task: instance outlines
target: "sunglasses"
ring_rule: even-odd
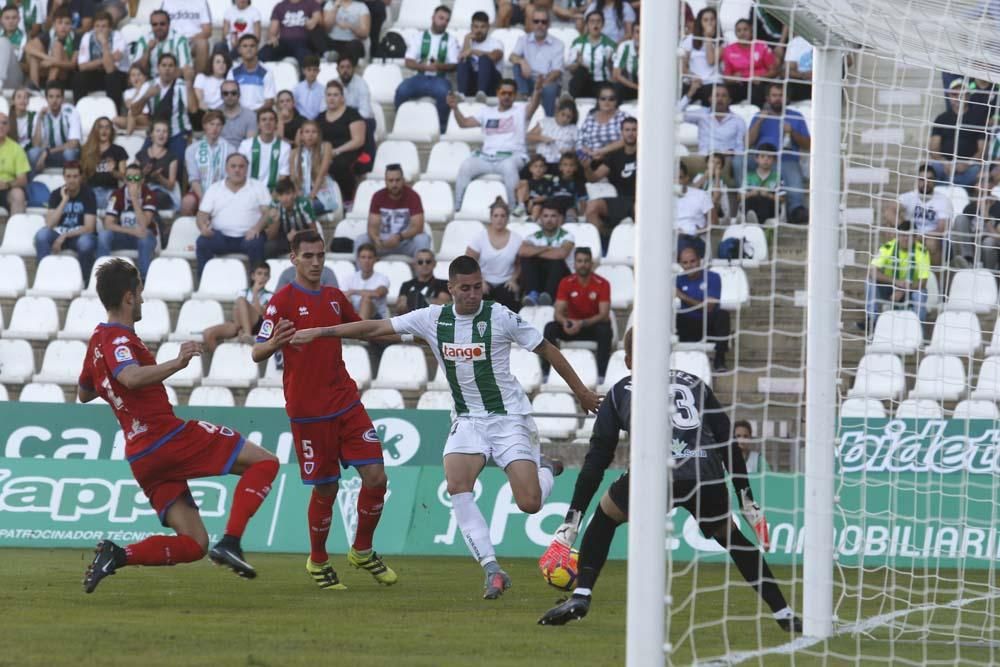
[[[142,175],[126,175],[125,180],[129,182],[141,182],[143,179]]]
[[[433,264],[435,260],[431,259],[424,259],[420,260],[416,260],[416,264],[419,265],[428,265]]]
[[[238,97],[240,93],[238,92],[240,91],[222,91],[222,95],[225,96],[234,96]]]

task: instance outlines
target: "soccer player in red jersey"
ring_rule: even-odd
[[[134,331],[134,324],[141,319],[142,283],[137,269],[127,261],[116,259],[101,265],[96,276],[96,291],[107,310],[108,322],[98,325],[90,340],[78,386],[79,401],[86,403],[100,397],[109,403],[124,432],[126,457],[136,479],[164,525],[173,529],[177,536],[155,535],[123,548],[106,539],[100,542],[83,581],[85,593],[92,593],[101,580],[127,565],[172,565],[200,560],[207,553],[215,564],[227,566],[241,577],[254,578],[257,571],[244,560],[240,541],[249,520],[264,501],[279,468],[276,457],[229,428],[198,421],[185,422],[175,416],[161,382],[188,365],[191,358],[200,353],[200,343],[184,342],[176,359],[159,364]],[[240,475],[224,537],[208,552],[208,535],[187,483],[189,479],[228,474]]]
[[[381,444],[370,418],[361,403],[357,387],[344,366],[340,338],[321,338],[301,346],[289,346],[289,341],[297,329],[329,326],[361,320],[341,290],[320,284],[324,261],[324,242],[316,231],[301,231],[291,239],[291,258],[296,268],[295,280],[276,293],[268,304],[252,355],[254,361],[259,363],[281,350],[284,362],[283,387],[303,483],[314,487],[307,511],[311,548],[305,567],[320,588],[327,590],[345,590],[329,560],[326,545],[341,472],[340,464],[356,467],[362,483],[357,503],[358,520],[356,534],[348,556],[349,565],[367,570],[380,584],[391,585],[397,581],[397,576],[372,548],[373,535],[381,516],[387,483]]]

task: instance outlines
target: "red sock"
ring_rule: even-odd
[[[358,519],[356,535],[353,544],[353,548],[358,551],[365,551],[372,548],[373,535],[380,519],[383,509],[386,487],[375,487],[361,486],[357,503]]]
[[[322,496],[314,490],[308,508],[308,521],[310,533],[311,554],[310,558],[315,563],[325,563],[328,559],[328,554],[326,550],[326,542],[330,530],[334,503],[336,496]]]
[[[171,536],[159,535],[153,535],[137,543],[126,546],[126,565],[162,566],[198,561],[203,557],[204,553],[200,545],[191,537],[184,535]]]
[[[279,469],[278,460],[268,459],[254,464],[245,470],[235,490],[231,511],[224,534],[238,538],[242,536],[249,520],[266,498]]]

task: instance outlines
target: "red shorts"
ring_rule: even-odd
[[[191,479],[229,474],[245,442],[240,434],[225,426],[220,427],[207,422],[188,421],[178,431],[128,458],[134,476],[164,525],[168,509],[179,499],[196,508],[187,483]]]
[[[340,416],[319,421],[292,422],[291,426],[303,483],[309,485],[323,484],[337,481],[340,477],[341,467],[358,466],[383,462],[382,446],[371,420],[363,406],[359,403]]]

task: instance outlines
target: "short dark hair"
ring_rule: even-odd
[[[375,246],[371,243],[362,243],[356,250],[356,256],[360,256],[361,253],[365,251],[370,251],[377,256],[377,251]]]
[[[286,176],[278,179],[274,187],[275,194],[280,195],[286,194],[295,191],[296,187],[294,182],[291,178]]]
[[[315,229],[308,229],[297,232],[292,238],[290,245],[291,251],[297,253],[302,244],[319,242],[323,244],[323,239]]]
[[[488,24],[490,23],[489,15],[483,11],[477,11],[472,14],[471,18],[471,22],[484,22]]]
[[[758,145],[755,150],[758,153],[770,153],[772,154],[777,153],[777,149],[773,143],[765,142]]]
[[[564,98],[559,101],[556,111],[557,113],[565,109],[571,111],[571,116],[572,124],[575,125],[579,122],[579,112],[573,99]]]
[[[9,11],[20,12],[19,8],[13,5],[8,5],[3,8],[3,9],[0,13],[0,14],[5,13]]]
[[[498,89],[503,86],[509,86],[514,87],[515,91],[517,90],[517,84],[515,80],[511,78],[502,78],[498,85]]]
[[[216,120],[224,124],[225,122],[225,117],[222,111],[213,109],[205,112],[202,118],[202,125],[203,127],[209,123]]]
[[[115,258],[102,263],[96,273],[96,290],[100,300],[104,307],[109,310],[119,308],[126,294],[136,292],[140,283],[140,276],[136,267],[130,262],[121,258]]]
[[[313,54],[311,54],[304,57],[302,63],[302,69],[312,67],[320,68],[320,60],[318,56]]]
[[[587,257],[592,259],[593,255],[590,247],[583,246],[585,247],[576,247],[574,251],[574,256],[583,255],[587,256]]]
[[[774,88],[778,88],[784,95],[784,83],[772,82],[767,86],[767,92]]]
[[[596,9],[586,14],[585,19],[585,23],[588,22],[591,17],[596,15],[600,17],[603,24],[604,18],[603,14],[600,10]]]
[[[241,153],[235,152],[229,155],[226,159],[225,164],[227,165],[232,159],[237,158],[241,159],[249,165],[249,159]]]
[[[560,213],[560,215],[564,215],[565,212],[562,204],[557,199],[553,198],[548,198],[543,202],[541,206],[542,210],[548,209],[550,210],[554,210]]]
[[[449,265],[448,273],[450,281],[460,275],[469,275],[477,273],[481,271],[480,265],[476,259],[466,255],[461,255],[453,260]]]
[[[753,430],[752,426],[749,421],[742,419],[734,422],[733,425],[733,432],[735,435],[735,430],[741,427],[746,428],[752,438],[753,434]]]
[[[177,58],[173,54],[168,52],[163,52],[157,60],[157,66],[161,65],[166,59],[173,60],[175,65],[177,64]]]
[[[348,53],[343,53],[338,56],[337,63],[338,65],[345,60],[349,61],[352,67],[357,67],[357,62],[356,58],[352,55]]]
[[[271,266],[265,261],[263,261],[253,266],[251,273],[255,272],[259,269],[263,269],[268,271],[270,274]]]
[[[627,124],[633,124],[638,125],[638,119],[633,116],[628,116],[622,120],[620,126],[622,128]]]
[[[397,163],[391,163],[386,166],[385,171],[387,174],[391,171],[398,171],[401,175],[404,174],[403,168],[402,168],[401,164]]]
[[[104,10],[96,11],[93,17],[93,23],[97,23],[99,21],[107,21],[114,28],[114,22],[112,18],[111,14]]]
[[[51,81],[46,84],[45,89],[46,94],[53,90],[57,90],[60,94],[65,95],[65,91],[62,85],[58,82],[54,81]]]
[[[253,40],[255,44],[259,42],[258,38],[252,33],[245,33],[240,37],[238,41],[238,45],[242,45],[243,42],[247,40]]]
[[[150,15],[150,20],[158,14],[167,18],[168,25],[171,21],[169,14],[165,11],[161,9],[153,10]]]
[[[256,113],[257,121],[259,122],[263,115],[271,114],[275,116],[275,119],[277,119],[277,113],[270,107],[261,107]]]
[[[443,4],[438,6],[434,10],[435,14],[440,11],[445,11],[450,17],[452,13],[451,8]]]
[[[72,13],[67,5],[62,5],[56,9],[52,13],[53,22],[58,19],[67,19],[72,21]]]
[[[129,162],[126,167],[126,171],[130,171],[133,170],[138,171],[142,171],[143,167],[139,163],[135,162]]]
[[[80,162],[75,160],[70,160],[63,163],[62,172],[69,170],[73,170],[80,171],[81,167]]]
[[[327,90],[331,88],[337,88],[343,95],[344,89],[343,84],[335,79],[330,79],[326,84],[324,90]]]

